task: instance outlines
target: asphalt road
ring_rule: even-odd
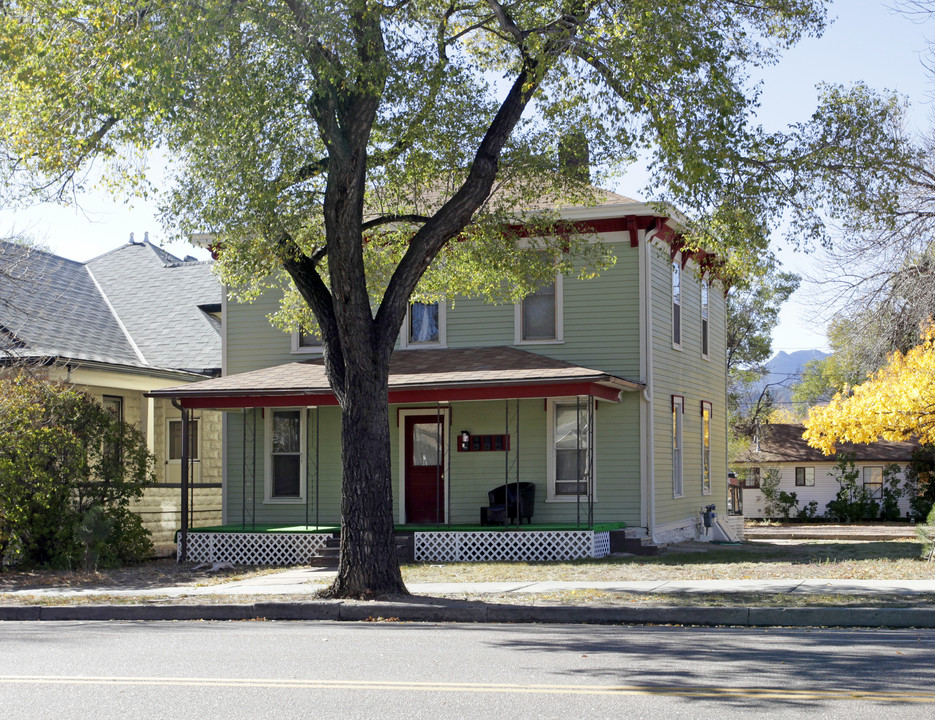
[[[766,711],[773,717],[881,718],[880,713],[898,713],[901,719],[935,717],[935,632],[651,627],[362,623],[208,622],[12,623],[0,624],[0,719],[26,718],[225,718],[501,718],[675,718],[714,714],[720,720]]]

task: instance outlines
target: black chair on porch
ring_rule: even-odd
[[[531,482],[521,482],[519,483],[509,483],[495,488],[488,492],[488,498],[489,506],[480,508],[480,519],[481,525],[493,525],[504,524],[507,519],[516,520],[518,514],[521,523],[524,518],[529,525],[534,512],[535,500],[535,484]],[[517,487],[519,492],[519,501],[517,504]]]

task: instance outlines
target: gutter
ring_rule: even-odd
[[[648,409],[648,417],[646,439],[647,448],[646,457],[646,467],[647,479],[645,484],[647,491],[647,531],[651,544],[659,544],[655,534],[656,525],[655,516],[655,442],[654,419],[653,324],[652,305],[653,301],[651,269],[651,241],[663,225],[659,224],[644,234],[641,258],[641,270],[647,290],[644,294],[644,313],[643,322],[645,329],[645,338],[644,355],[646,366],[645,384],[642,395]]]

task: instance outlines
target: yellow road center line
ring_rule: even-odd
[[[96,685],[133,686],[218,687],[280,688],[285,689],[346,689],[380,691],[415,691],[434,692],[591,695],[625,695],[778,699],[795,700],[861,700],[893,702],[935,703],[935,693],[849,690],[821,690],[768,688],[616,685],[589,685],[472,683],[405,681],[325,680],[225,678],[119,677],[69,676],[24,676],[0,675],[0,684]]]

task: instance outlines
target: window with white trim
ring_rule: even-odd
[[[702,430],[702,494],[711,494],[711,448],[710,439],[711,433],[710,429],[711,421],[712,404],[706,401],[702,401],[701,406]]]
[[[865,466],[863,469],[863,486],[869,493],[870,499],[882,499],[883,481],[883,466]]]
[[[303,328],[296,332],[292,332],[292,353],[318,353],[322,352],[322,343],[319,331],[308,331]]]
[[[589,399],[552,400],[549,404],[549,442],[550,454],[548,459],[549,481],[547,496],[550,500],[573,500],[580,496],[587,497],[593,485],[595,462],[590,448],[594,435],[593,428],[588,424],[593,422],[594,413],[589,411]]]
[[[681,497],[683,493],[683,428],[684,398],[680,396],[672,396],[672,484],[674,497]]]
[[[701,354],[704,359],[708,359],[709,349],[709,303],[708,296],[709,286],[707,278],[703,278],[701,282],[701,329],[702,333],[701,344],[702,342]]]
[[[761,467],[749,467],[742,477],[742,486],[745,488],[760,488],[761,474]]]
[[[554,343],[563,341],[563,275],[556,274],[554,280],[543,285],[516,305],[515,326],[515,344],[534,343]],[[550,253],[538,253],[543,262],[549,262]]]
[[[266,449],[265,498],[267,502],[296,502],[304,500],[305,494],[306,414],[303,408],[267,408],[265,412]]]
[[[405,348],[424,347],[443,347],[446,343],[446,302],[425,303],[419,302],[414,302],[409,305],[406,317],[404,331],[401,335],[401,346]]]
[[[795,467],[795,486],[800,487],[810,487],[815,485],[815,467]]]
[[[672,261],[672,344],[674,349],[681,349],[681,280],[682,270],[679,258],[677,258]]]

